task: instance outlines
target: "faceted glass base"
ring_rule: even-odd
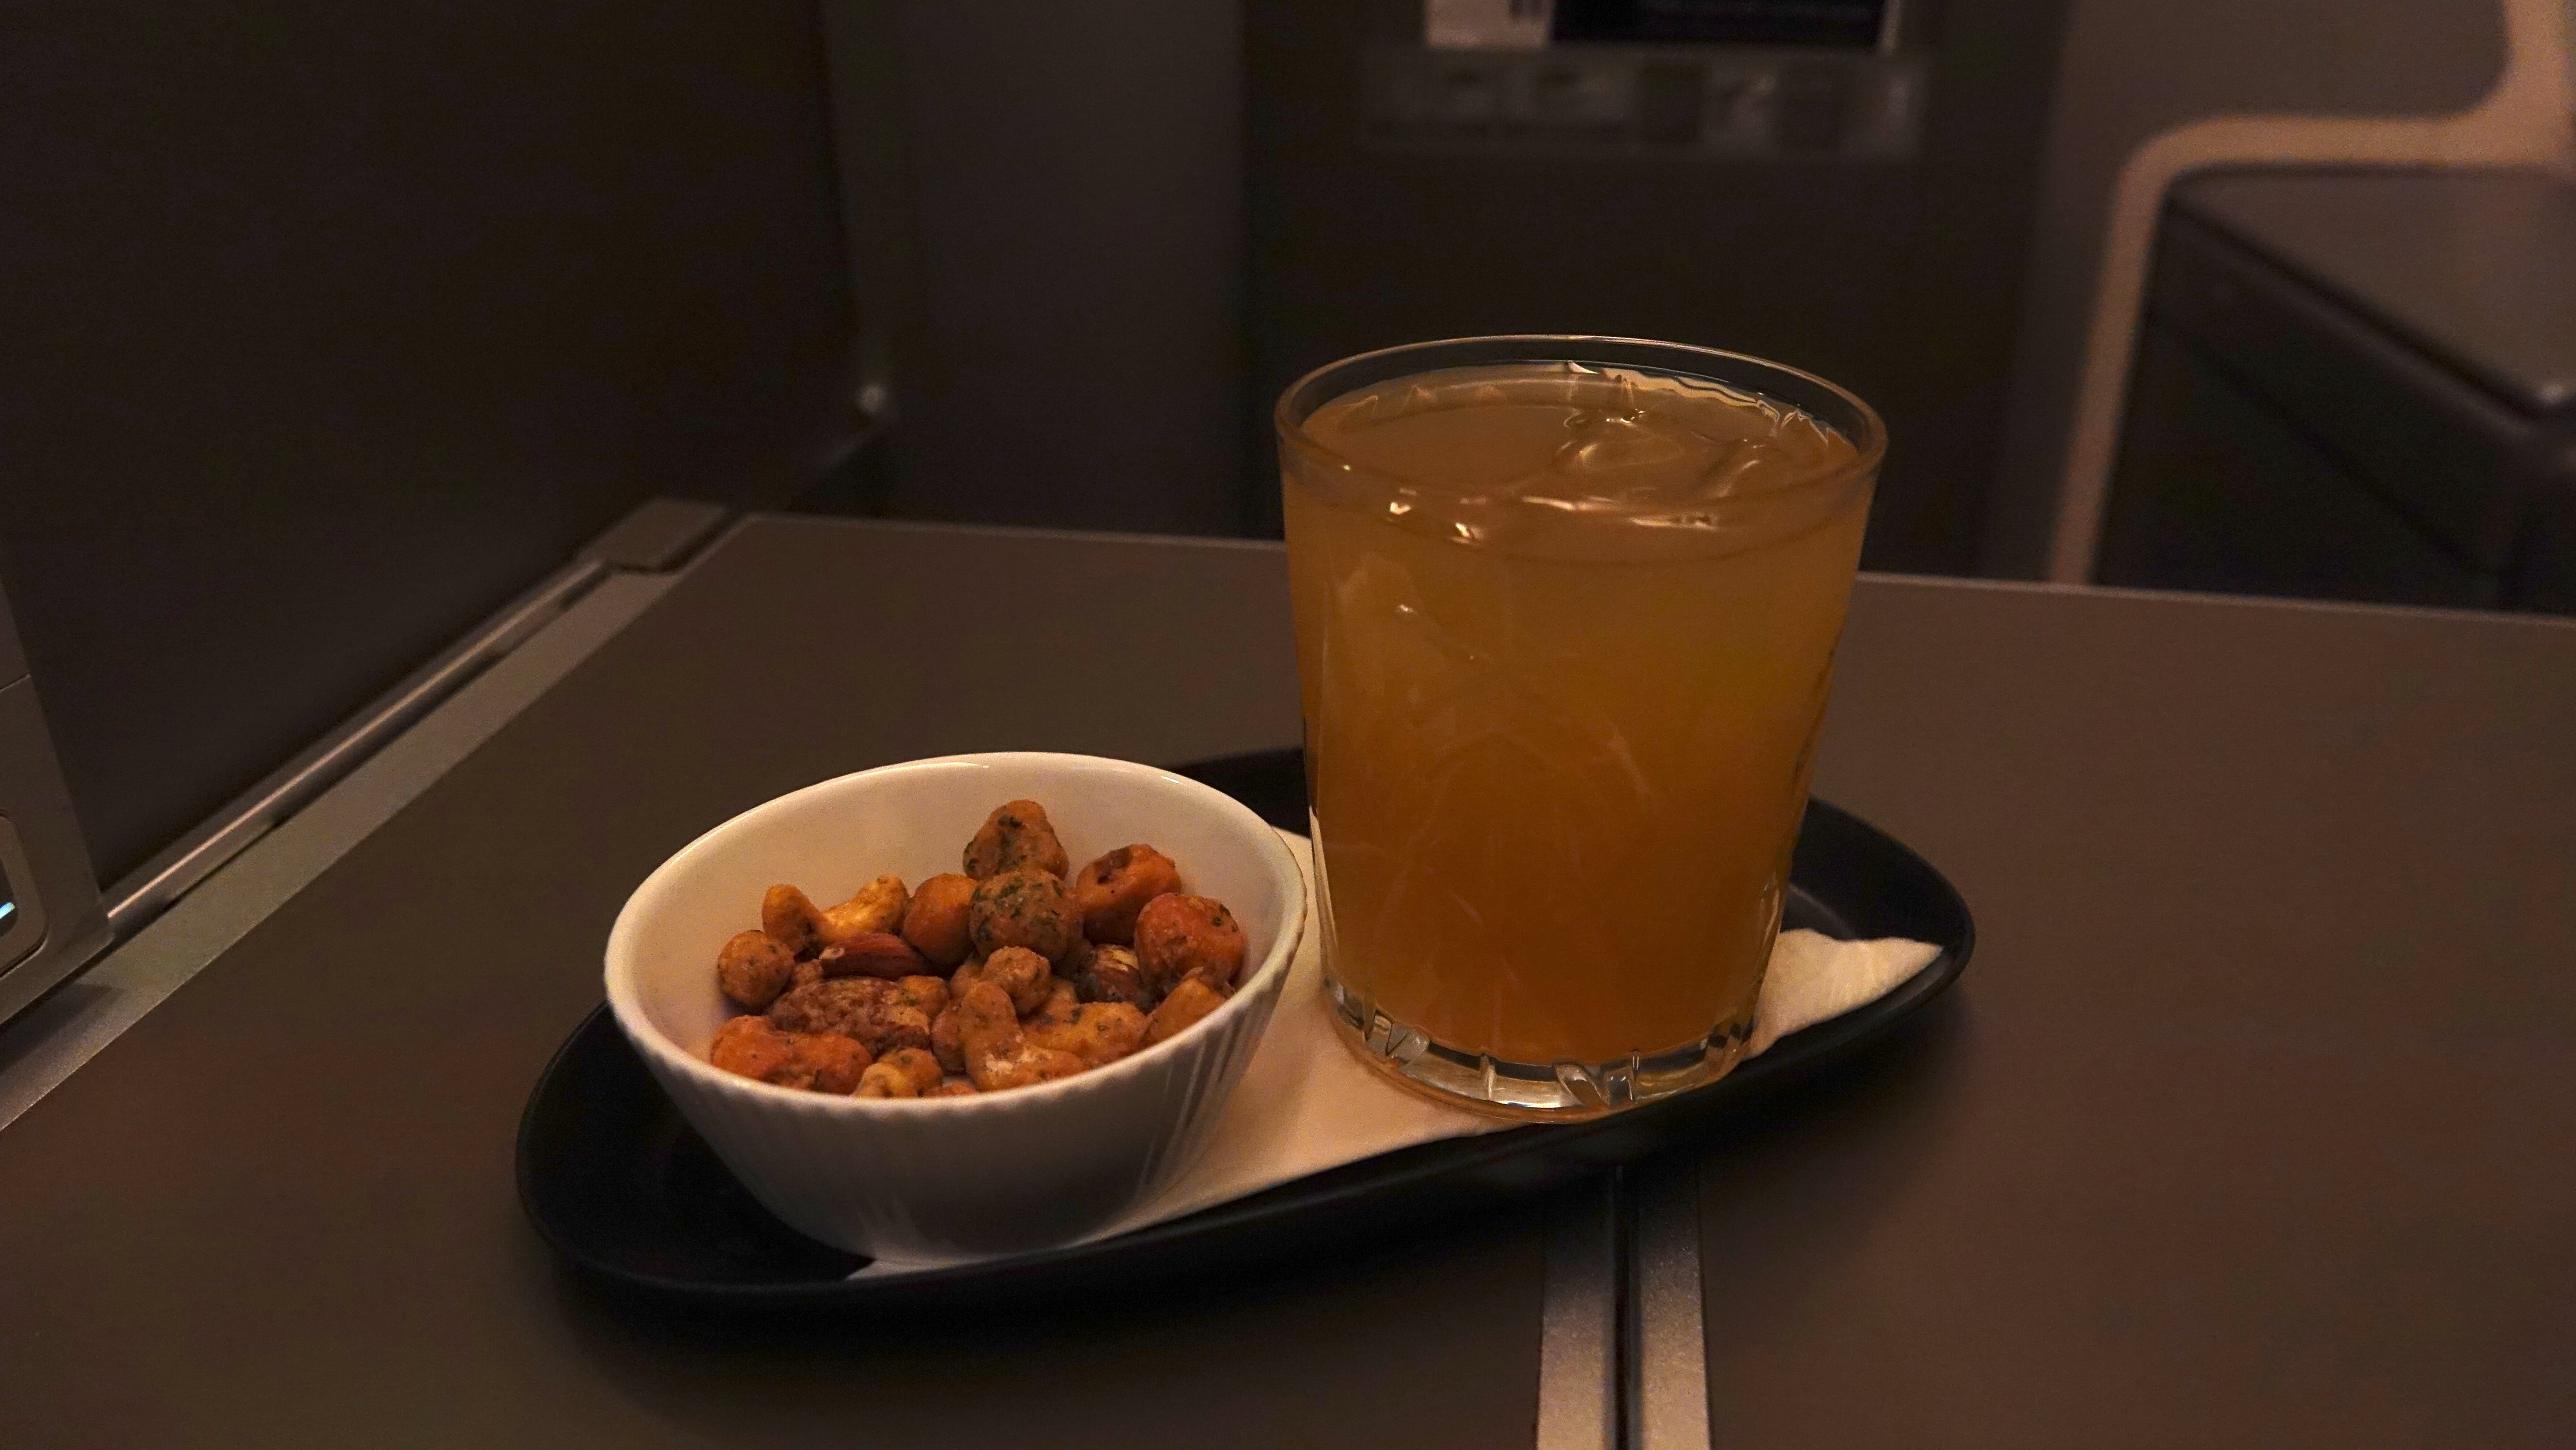
[[[1743,1056],[1753,1023],[1750,1008],[1738,1020],[1723,1023],[1704,1040],[1655,1056],[1633,1056],[1606,1063],[1515,1063],[1443,1046],[1418,1029],[1395,1021],[1347,988],[1328,968],[1324,982],[1342,1037],[1362,1059],[1402,1085],[1453,1105],[1492,1115],[1539,1121],[1565,1121],[1595,1118],[1702,1086],[1727,1074]]]

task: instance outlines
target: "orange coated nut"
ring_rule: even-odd
[[[888,873],[874,878],[859,888],[849,899],[822,912],[825,945],[843,943],[870,933],[896,933],[908,909],[909,897],[901,877]]]
[[[1087,1068],[1095,1068],[1132,1054],[1143,1045],[1148,1025],[1145,1013],[1128,1003],[1094,1003],[1077,1006],[1067,1019],[1034,1021],[1023,1026],[1023,1040],[1036,1046],[1066,1052],[1080,1059]]]
[[[1019,1016],[1008,994],[997,985],[978,981],[958,997],[951,1011],[957,1022],[962,1050],[970,1063],[979,1055],[1011,1052],[1019,1045]]]
[[[899,1069],[879,1061],[863,1071],[853,1096],[870,1099],[909,1098],[919,1095],[908,1075]]]
[[[755,1012],[766,1008],[790,985],[796,963],[793,952],[765,931],[749,929],[730,938],[720,950],[717,966],[719,987],[730,1000]]]
[[[770,887],[762,905],[762,927],[800,958],[812,956],[823,948],[844,944],[873,933],[894,933],[907,912],[909,897],[900,878],[887,873],[871,880],[848,900],[827,910],[816,907],[801,889],[784,883]]]
[[[871,1054],[863,1044],[847,1036],[829,1033],[799,1034],[795,1046],[795,1060],[799,1069],[809,1075],[806,1081],[796,1085],[829,1094],[846,1094],[853,1090],[866,1069],[872,1065]]]
[[[1036,869],[1020,868],[995,875],[978,882],[970,907],[970,934],[976,951],[989,955],[1007,947],[1025,947],[1052,962],[1065,959],[1081,939],[1080,916],[1059,878]]]
[[[930,1029],[931,1050],[944,1069],[952,1075],[963,1075],[966,1071],[964,1052],[957,1013],[952,1009],[933,1016]]]
[[[1024,1026],[1044,1024],[1059,1024],[1072,1021],[1080,1004],[1079,996],[1073,984],[1061,978],[1050,979],[1047,997],[1034,1008],[1024,1014]]]
[[[952,996],[948,983],[941,978],[924,974],[900,978],[895,983],[900,999],[935,1019],[949,1008]]]
[[[709,1049],[709,1062],[722,1070],[760,1081],[775,1081],[785,1073],[794,1056],[790,1037],[761,1016],[741,1016],[728,1020],[719,1029]]]
[[[956,1008],[969,1079],[983,1092],[1023,1086],[1079,1074],[1086,1064],[1070,1053],[1034,1045],[1024,1039],[1010,998],[998,985],[981,981],[969,989]]]
[[[1079,1075],[1087,1068],[1081,1059],[1068,1053],[1024,1043],[1015,1055],[970,1060],[970,1079],[984,1092],[1033,1085]]]
[[[1094,943],[1128,945],[1133,943],[1138,913],[1154,898],[1181,890],[1181,879],[1177,864],[1152,846],[1139,843],[1112,850],[1084,866],[1074,877],[1070,888],[1081,915],[1084,935]]]
[[[866,1069],[859,1080],[855,1096],[872,1098],[906,1098],[920,1096],[936,1088],[943,1079],[942,1068],[930,1053],[921,1049],[906,1048],[893,1051]]]
[[[998,987],[1006,994],[1018,1014],[1024,1015],[1038,1011],[1052,996],[1055,983],[1046,960],[1033,951],[1019,947],[1005,947],[993,953],[984,963],[978,980]]]
[[[1063,877],[1070,863],[1043,806],[1032,800],[1021,799],[1007,802],[992,812],[964,850],[962,864],[964,874],[979,881],[1001,873],[1026,867]]]
[[[910,1079],[916,1091],[925,1093],[936,1087],[944,1076],[941,1066],[928,1050],[916,1048],[902,1048],[887,1054],[881,1061],[902,1070]]]
[[[1223,1003],[1225,996],[1200,977],[1183,978],[1145,1023],[1144,1044],[1150,1046],[1169,1039],[1197,1023]]]
[[[856,1087],[872,1059],[862,1043],[840,1034],[781,1031],[765,1018],[748,1016],[731,1019],[720,1029],[708,1055],[718,1068],[779,1086],[846,1094]]]
[[[864,975],[888,980],[923,974],[928,964],[911,946],[892,933],[879,931],[859,934],[824,947],[816,957],[825,977]]]
[[[1170,893],[1147,903],[1136,921],[1136,952],[1147,988],[1159,994],[1170,994],[1184,978],[1196,977],[1221,990],[1233,986],[1247,955],[1245,933],[1223,903],[1204,897]]]
[[[914,893],[901,925],[900,936],[929,963],[944,968],[954,968],[965,960],[972,949],[967,917],[975,887],[974,878],[954,873],[944,873],[926,879]]]
[[[764,897],[761,912],[762,929],[800,958],[811,957],[825,944],[823,915],[800,888],[780,883],[770,887]]]

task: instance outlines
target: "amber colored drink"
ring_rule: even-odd
[[[1321,399],[1292,424],[1283,403],[1283,482],[1328,976],[1346,1027],[1379,1064],[1446,1094],[1532,1115],[1592,1114],[1704,1082],[1734,1065],[1748,1033],[1779,913],[1877,462],[1877,422],[1855,399],[1787,370],[1772,370],[1850,404],[1851,418],[1827,419],[1760,390],[1765,364],[1672,349],[1718,376],[1740,363],[1758,370],[1751,385],[1578,360],[1505,361],[1408,372]]]

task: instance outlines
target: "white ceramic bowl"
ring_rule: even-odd
[[[892,765],[823,782],[759,806],[707,832],[648,876],[619,913],[606,948],[605,992],[618,1024],[689,1121],[760,1201],[789,1225],[823,1242],[894,1263],[940,1262],[1064,1243],[1101,1228],[1166,1185],[1197,1153],[1268,1022],[1306,919],[1300,868],[1273,830],[1248,808],[1209,787],[1149,766],[1084,756],[1005,752]],[[756,924],[761,894],[774,882],[796,883],[818,902],[840,901],[872,875],[893,870],[910,884],[958,866],[963,847],[993,807],[1019,797],[1043,803],[1075,865],[1122,844],[1150,842],[1179,863],[1187,890],[1225,901],[1247,932],[1247,974],[1234,996],[1192,1029],[1130,1057],[1066,1080],[983,1096],[871,1101],[774,1087],[714,1069],[702,1056],[719,1025],[736,1011],[717,990],[713,962],[724,939]]]

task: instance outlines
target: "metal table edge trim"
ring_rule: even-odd
[[[1632,1246],[1628,1271],[1629,1313],[1624,1383],[1633,1450],[1707,1450],[1711,1443],[1711,1416],[1708,1396],[1698,1163],[1686,1155],[1645,1164],[1632,1172]]]
[[[1536,1443],[1537,1450],[1707,1450],[1711,1443],[1697,1162],[1685,1154],[1608,1171],[1561,1191],[1546,1208]]]
[[[609,576],[607,565],[583,558],[547,578],[409,676],[368,707],[280,767],[201,826],[110,887],[105,912],[118,939],[129,939],[238,853],[292,815],[553,620]]]
[[[1025,539],[1055,539],[1097,543],[1113,543],[1214,548],[1227,551],[1284,552],[1284,541],[1219,535],[1161,534],[1130,531],[1069,529],[1060,527],[876,517],[755,513],[735,522],[717,542],[747,527],[789,519],[798,524],[897,532],[946,533]]]
[[[0,1131],[12,1123],[554,686],[676,584],[681,575],[607,572],[559,614],[521,635],[505,655],[474,660],[472,677],[426,710],[414,708],[410,720],[347,773],[296,805],[291,815],[242,828],[225,859],[122,943],[0,1031]]]
[[[1874,587],[2027,594],[2136,601],[2223,610],[2396,616],[2475,623],[2492,627],[2500,624],[2546,631],[2576,630],[2576,618],[2509,610],[2442,607],[2274,596],[2258,596],[2066,582],[1908,574],[1864,570],[1857,575],[1860,582]]]
[[[1538,1397],[1535,1432],[1536,1450],[1620,1450],[1624,1378],[1620,1372],[1624,1267],[1622,1172],[1613,1170],[1567,1188],[1548,1207],[1545,1218]]]

